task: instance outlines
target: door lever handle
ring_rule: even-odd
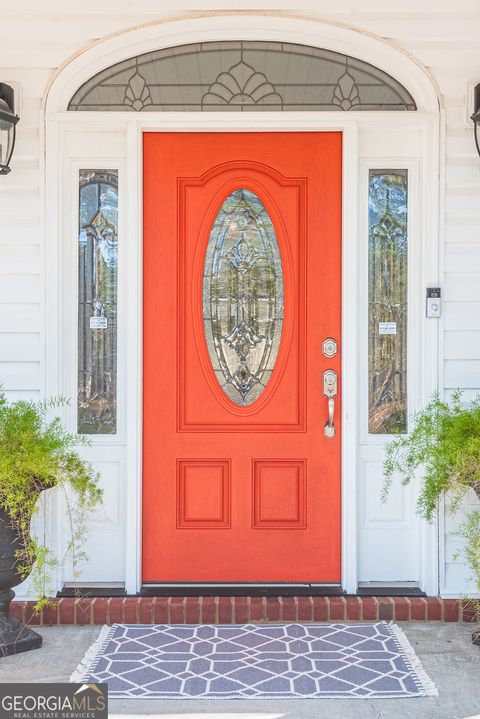
[[[333,438],[335,435],[334,416],[335,408],[335,397],[337,394],[337,373],[332,370],[326,370],[323,374],[323,395],[328,398],[328,420],[325,424],[324,429],[324,436],[328,438]]]
[[[335,435],[334,417],[335,405],[335,401],[333,397],[328,398],[328,421],[325,425],[324,430],[324,435],[328,438],[333,438]]]

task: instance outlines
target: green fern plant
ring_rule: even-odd
[[[53,411],[68,403],[63,397],[45,402],[21,401],[9,403],[4,393],[0,391],[0,506],[11,520],[20,538],[16,568],[21,578],[25,580],[31,572],[31,579],[39,608],[48,601],[47,596],[52,576],[61,562],[68,561],[72,562],[74,574],[78,572],[79,565],[86,557],[82,548],[86,532],[86,521],[89,514],[102,500],[102,491],[99,486],[98,477],[91,465],[80,457],[76,450],[79,444],[89,444],[84,437],[67,432],[64,428],[59,417],[49,418]],[[30,533],[32,518],[46,506],[42,496],[43,490],[54,488],[64,493],[70,535],[64,557],[57,557],[41,542]]]
[[[434,395],[431,401],[415,415],[412,429],[409,434],[396,437],[387,446],[384,467],[384,481],[382,499],[386,501],[394,477],[398,472],[404,485],[408,485],[421,467],[421,484],[417,507],[420,515],[430,521],[436,515],[440,500],[444,498],[451,514],[456,513],[462,500],[473,491],[480,501],[480,396],[468,403],[462,403],[462,393],[456,390],[450,402],[441,401],[438,395]],[[466,514],[457,532],[464,541],[463,555],[471,571],[476,590],[480,596],[480,510],[474,508]],[[471,600],[479,621],[480,619],[480,600]]]

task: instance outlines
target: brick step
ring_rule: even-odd
[[[437,597],[364,597],[358,596],[336,597],[212,597],[146,597],[129,596],[125,597],[69,598],[55,599],[38,613],[34,613],[34,601],[13,601],[11,606],[12,614],[24,622],[34,625],[98,625],[115,623],[170,623],[174,624],[221,623],[339,621],[348,620],[393,620],[397,621],[426,620],[453,622],[474,620],[473,611],[466,603],[456,599],[444,599]]]

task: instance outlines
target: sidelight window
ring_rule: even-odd
[[[78,432],[85,434],[115,434],[117,427],[117,298],[118,268],[118,170],[83,169],[79,171],[79,232],[78,251],[79,273],[78,296]]]
[[[368,243],[368,308],[369,312],[368,345],[369,433],[374,434],[406,433],[407,429],[407,339],[408,225],[407,221],[408,205],[408,183],[407,170],[381,170],[371,169],[369,175],[368,220],[369,224]]]

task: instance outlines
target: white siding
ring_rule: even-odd
[[[43,306],[44,285],[48,280],[48,256],[43,277],[44,248],[42,200],[40,108],[47,84],[54,71],[72,55],[99,38],[137,24],[179,15],[178,6],[173,0],[103,0],[83,0],[81,5],[63,0],[17,0],[13,7],[4,3],[0,13],[0,80],[17,84],[21,88],[20,121],[12,174],[0,179],[0,380],[11,398],[42,396],[44,389],[44,313],[55,313],[56,308]],[[453,6],[450,0],[406,0],[394,6],[382,0],[339,0],[333,5],[325,0],[305,0],[299,5],[291,0],[242,1],[235,6],[247,10],[278,10],[346,24],[384,37],[413,55],[430,70],[442,93],[446,112],[445,222],[444,281],[444,314],[441,324],[440,350],[445,362],[438,382],[447,394],[457,386],[466,390],[466,397],[472,397],[480,387],[480,160],[476,154],[471,129],[465,124],[465,97],[469,80],[480,81],[480,54],[478,50],[480,11],[478,0],[457,0]],[[465,569],[452,559],[456,539],[451,519],[446,518],[445,593],[454,593],[466,588]],[[182,3],[184,12],[231,9],[233,4],[225,0],[206,4],[197,0]],[[120,521],[116,515],[108,520],[114,524]]]
[[[471,56],[465,51],[465,35],[457,52],[445,54],[444,62],[434,67],[437,80],[445,95],[446,117],[445,220],[444,281],[445,312],[444,317],[444,373],[440,380],[448,398],[454,389],[463,389],[465,401],[472,399],[480,390],[480,159],[476,153],[471,130],[465,127],[465,101],[460,88],[465,92],[468,79],[480,81],[480,52]],[[459,516],[454,518],[446,510],[444,524],[445,543],[442,592],[446,595],[459,595],[471,588],[469,571],[458,558],[462,543],[457,534]],[[477,500],[472,496],[464,503],[465,508],[473,507]],[[479,18],[473,28],[478,32]]]

